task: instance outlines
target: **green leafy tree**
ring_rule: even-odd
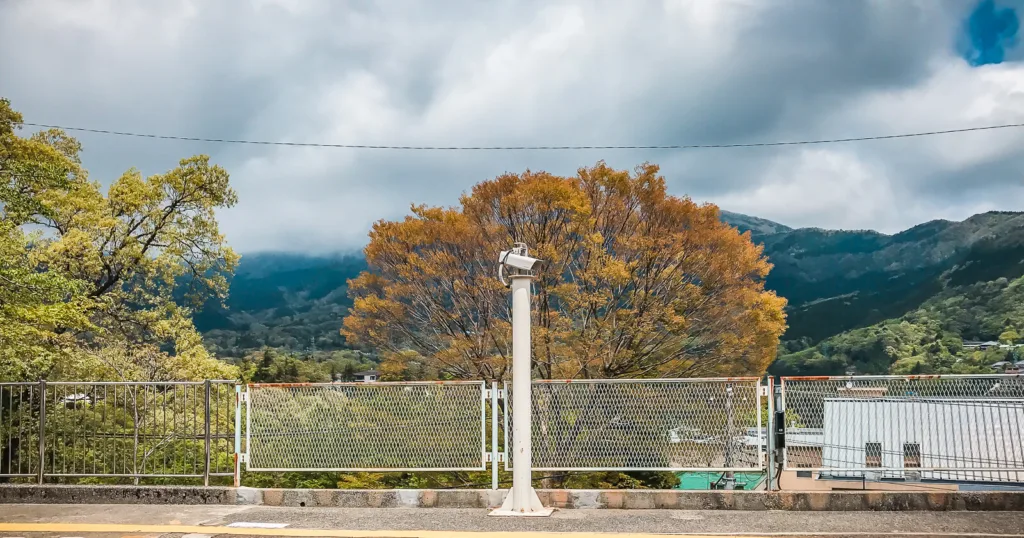
[[[34,253],[28,246],[31,239],[20,229],[0,220],[0,381],[35,379],[76,346],[77,342],[69,333],[59,332],[56,328],[71,328],[85,330],[91,327],[86,312],[87,301],[82,297],[84,283],[54,272],[38,271]]]
[[[351,364],[346,364],[343,368],[341,372],[342,381],[350,382],[355,379],[355,367]]]
[[[257,367],[252,377],[252,382],[261,383],[270,382],[274,377],[274,350],[267,348],[260,355]]]
[[[22,120],[6,100],[0,100],[0,276],[8,280],[0,293],[0,344],[4,378],[31,379],[40,376],[79,376],[110,379],[191,379],[232,375],[231,369],[209,356],[192,322],[190,308],[212,298],[223,300],[227,290],[226,276],[233,271],[239,257],[228,247],[217,225],[214,210],[234,205],[237,197],[228,184],[228,173],[204,156],[187,158],[171,171],[146,178],[131,169],[103,190],[99,182],[89,180],[79,161],[80,143],[59,130],[52,129],[24,138],[15,134]],[[183,305],[176,300],[175,291],[182,283],[187,288]]]
[[[9,100],[0,99],[0,381],[13,381],[37,378],[76,345],[76,340],[66,333],[67,329],[82,331],[93,329],[87,317],[89,302],[83,296],[87,284],[68,275],[53,271],[41,271],[40,267],[44,262],[39,249],[31,248],[43,238],[40,232],[29,233],[22,227],[35,215],[49,214],[49,210],[40,196],[51,189],[66,188],[80,171],[76,158],[77,144],[56,135],[21,138],[14,133],[22,121],[21,115],[11,109]]]

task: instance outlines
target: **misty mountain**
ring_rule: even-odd
[[[244,254],[231,284],[225,307],[211,303],[193,317],[208,347],[220,356],[239,357],[249,351],[267,346],[306,351],[347,349],[344,339],[338,331],[351,303],[346,282],[367,268],[365,259],[360,255],[316,256],[276,253]]]
[[[794,229],[774,221],[723,211],[723,221],[750,233],[774,265],[765,285],[787,299],[789,328],[783,338],[783,354],[810,348],[832,336],[909,315],[936,297],[964,292],[969,300],[974,284],[1002,279],[1014,280],[1024,274],[1024,213],[994,212],[979,214],[960,222],[937,220],[891,235],[869,230]],[[367,268],[362,255],[310,256],[299,254],[264,253],[244,255],[233,280],[226,308],[210,306],[196,315],[196,322],[211,348],[221,356],[237,356],[266,345],[304,351],[347,349],[338,331],[351,303],[346,282]],[[996,338],[988,333],[957,336]],[[836,361],[830,371],[840,368]]]
[[[768,235],[790,232],[794,230],[788,226],[769,220],[761,218],[723,210],[719,212],[723,221],[738,229],[742,232],[750,231],[752,235],[755,239]]]

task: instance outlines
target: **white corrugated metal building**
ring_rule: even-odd
[[[828,475],[837,477],[900,478],[911,479],[998,482],[1024,482],[1024,399],[940,399],[936,398],[862,399],[826,398],[824,402],[822,464]],[[965,469],[964,471],[940,470],[929,471],[928,469]],[[994,468],[1007,470],[978,470]]]

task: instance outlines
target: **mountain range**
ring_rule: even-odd
[[[972,363],[957,342],[965,340],[995,340],[1014,331],[1024,335],[1024,311],[1019,317],[1004,297],[1016,296],[1018,279],[1024,275],[1024,212],[988,212],[957,222],[936,219],[892,235],[869,230],[796,229],[766,219],[723,211],[722,220],[753,237],[774,265],[765,285],[787,299],[788,328],[772,372],[838,374],[849,370],[878,374],[901,369],[924,372],[986,367],[983,357]],[[346,282],[367,267],[360,254],[314,255],[267,253],[245,255],[232,282],[226,307],[209,306],[194,318],[212,350],[222,356],[237,357],[264,346],[308,351],[346,349],[338,330],[349,305]],[[893,341],[892,327],[918,327]],[[971,305],[966,314],[942,305],[951,302]],[[904,346],[903,337],[918,339],[913,346]]]

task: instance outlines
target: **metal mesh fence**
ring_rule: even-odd
[[[247,469],[257,471],[318,471],[485,470],[485,386],[483,382],[414,382],[400,383],[267,384],[249,386],[247,410]]]
[[[569,380],[563,381],[536,380],[533,384],[532,413],[532,456],[534,470],[643,470],[658,471],[713,470],[758,471],[763,469],[763,431],[761,427],[761,401],[758,378],[726,379]],[[514,467],[514,454],[509,449],[514,441],[511,431],[506,427],[507,468]],[[511,399],[505,399],[506,424],[511,425]]]
[[[1024,481],[1024,375],[972,375],[968,376],[871,376],[782,379],[786,424],[785,468],[792,470],[813,470],[837,477],[848,477],[974,481]]]
[[[230,476],[233,472],[235,393],[233,381],[162,383],[92,382],[0,383],[0,476],[48,478],[75,477],[185,477]]]

